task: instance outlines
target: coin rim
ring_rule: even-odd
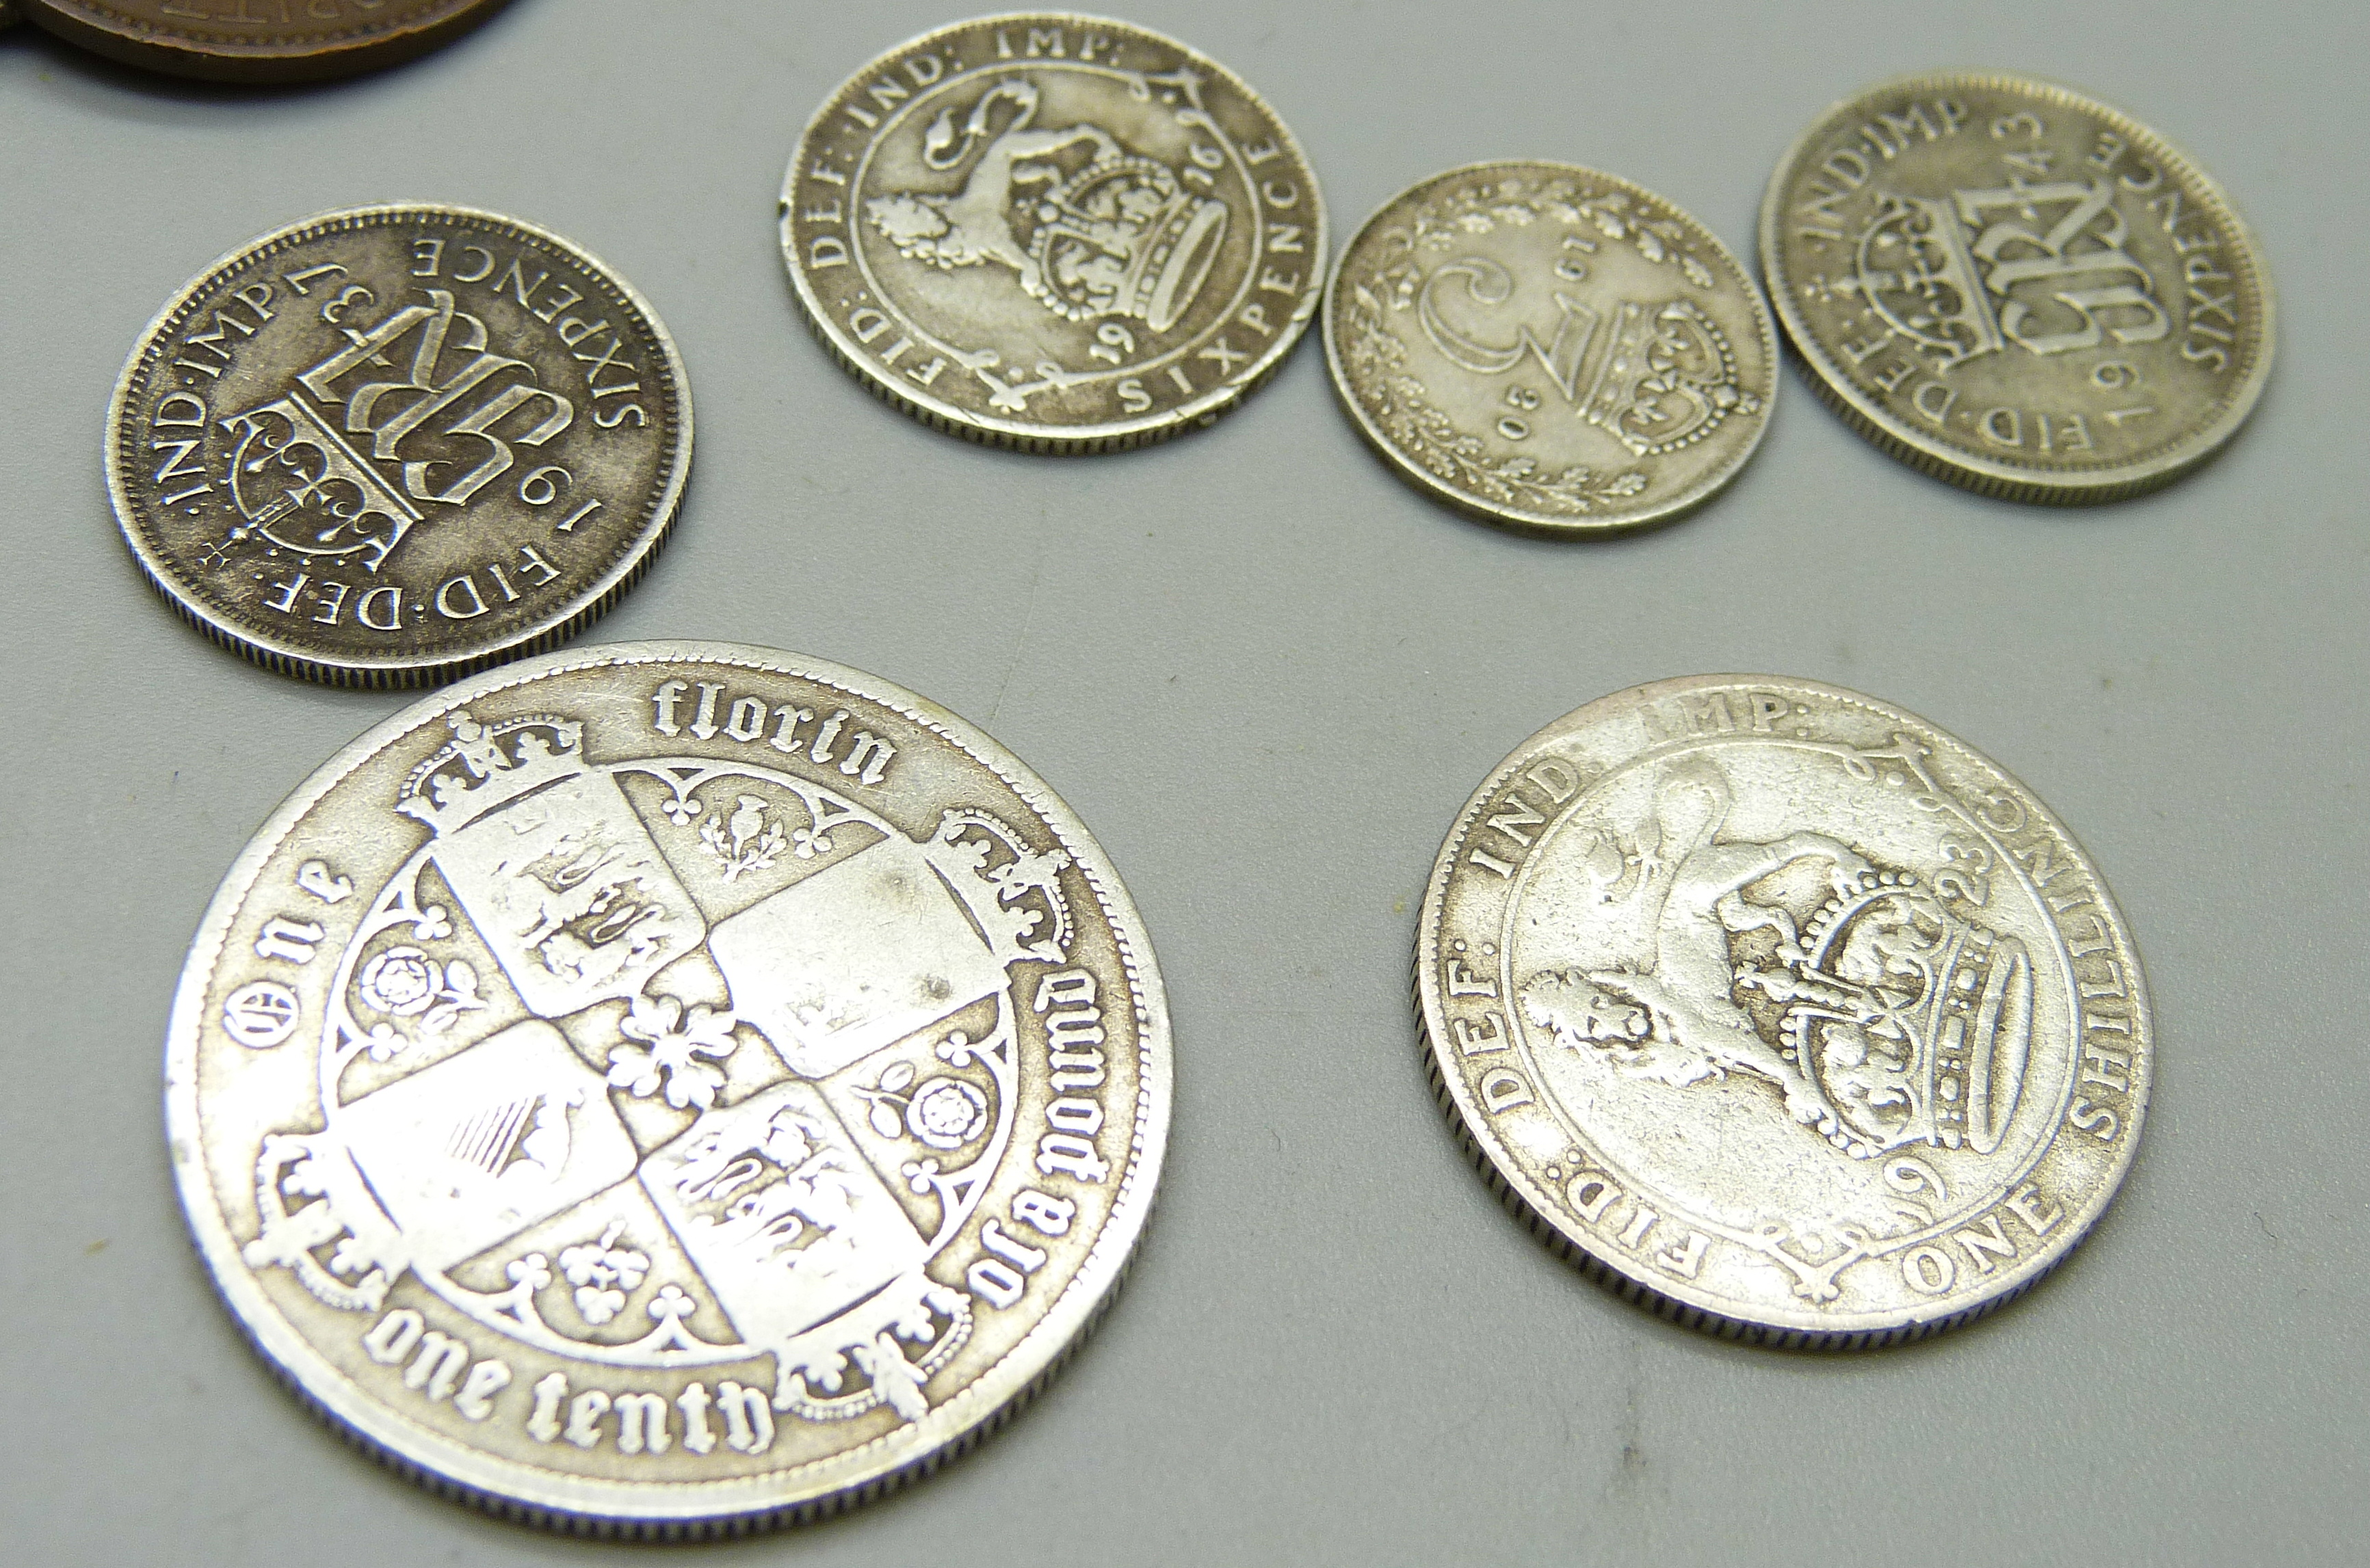
[[[1758,221],[1758,258],[1765,285],[1812,392],[1849,427],[1887,454],[1930,476],[1996,498],[2051,505],[2099,505],[2143,494],[2171,483],[2218,455],[2250,418],[2262,395],[2277,349],[2277,303],[2263,247],[2222,186],[2180,147],[2123,110],[2077,89],[2048,79],[2003,71],[1950,70],[1896,74],[1823,108],[1784,152],[1766,189]],[[1958,86],[2018,92],[2097,117],[2127,136],[2132,145],[2184,170],[2238,244],[2234,248],[2261,301],[2260,352],[2248,383],[2226,398],[2222,415],[2151,460],[2056,475],[1939,445],[1865,395],[1811,334],[1794,300],[1780,252],[1784,189],[1815,139],[1854,107],[1913,85],[1942,89]]]
[[[2135,1160],[2156,1074],[2157,1040],[2144,967],[2128,923],[2097,864],[2069,830],[2028,786],[1967,742],[1907,710],[1852,690],[1799,677],[1743,672],[1661,679],[1602,696],[1541,727],[1492,769],[1455,817],[1426,885],[1417,923],[1411,990],[1421,1056],[1435,1097],[1458,1140],[1495,1196],[1536,1235],[1590,1278],[1667,1320],[1728,1339],[1786,1349],[1840,1350],[1876,1348],[1931,1336],[1987,1315],[2037,1285],[2077,1249],[2118,1196]],[[2065,1229],[2029,1258],[1984,1276],[1984,1291],[1946,1296],[1928,1309],[1844,1313],[1779,1308],[1745,1317],[1732,1301],[1666,1275],[1653,1275],[1568,1219],[1557,1196],[1535,1185],[1470,1099],[1461,1075],[1443,1047],[1444,1008],[1439,990],[1441,910],[1456,853],[1492,796],[1550,746],[1655,700],[1707,690],[1738,687],[1811,694],[1832,704],[1858,706],[1957,750],[2014,789],[2033,820],[2056,834],[2096,889],[2096,899],[2132,961],[2129,978],[2136,1046],[2126,1127],[2107,1173],[2066,1216]]]
[[[1026,764],[978,727],[892,681],[811,656],[735,643],[667,639],[597,645],[521,662],[440,689],[372,727],[309,775],[271,814],[244,847],[210,901],[178,982],[167,1032],[163,1121],[167,1151],[193,1243],[223,1302],[266,1365],[307,1407],[358,1448],[430,1490],[512,1520],[577,1534],[646,1539],[695,1539],[805,1521],[858,1505],[935,1471],[1002,1426],[1062,1368],[1112,1302],[1138,1248],[1157,1189],[1173,1108],[1174,1057],[1165,987],[1144,921],[1105,853],[1067,804]],[[266,864],[305,815],[358,768],[444,714],[553,675],[683,662],[737,668],[836,687],[902,714],[987,768],[1049,829],[1097,895],[1142,1009],[1136,1027],[1140,1080],[1133,1111],[1130,1162],[1106,1222],[1076,1276],[1010,1351],[915,1425],[794,1470],[714,1482],[617,1482],[578,1477],[487,1455],[414,1423],[349,1379],[282,1316],[243,1260],[206,1166],[197,1098],[197,1054],[207,994],[231,925]]]
[[[1773,419],[1781,376],[1777,332],[1761,285],[1733,251],[1691,211],[1633,181],[1588,166],[1549,159],[1504,158],[1464,164],[1419,179],[1379,204],[1346,241],[1329,273],[1321,313],[1321,331],[1331,387],[1364,441],[1398,476],[1421,492],[1474,519],[1519,532],[1546,537],[1599,537],[1628,533],[1676,522],[1717,497],[1734,482],[1758,450]],[[1708,240],[1742,286],[1753,311],[1768,374],[1768,392],[1753,437],[1731,461],[1675,498],[1633,517],[1594,521],[1496,507],[1453,487],[1411,459],[1380,430],[1351,388],[1341,360],[1335,326],[1337,298],[1347,261],[1386,213],[1424,188],[1495,169],[1547,169],[1611,184],[1679,215]]]
[[[129,20],[120,27],[86,14],[68,0],[17,0],[21,15],[52,36],[118,63],[185,78],[251,85],[290,84],[328,80],[398,64],[437,48],[489,19],[512,0],[467,0],[453,13],[412,26],[319,33],[336,41],[308,45],[293,42],[243,44],[235,40],[204,40]]]
[[[1311,279],[1283,326],[1244,375],[1162,412],[1090,425],[1052,427],[970,412],[923,389],[877,373],[842,326],[825,312],[799,256],[792,225],[800,173],[811,141],[853,84],[895,60],[945,37],[986,27],[1029,23],[1120,29],[1177,52],[1189,65],[1218,75],[1267,118],[1283,147],[1308,174],[1316,256],[1326,256],[1330,224],[1317,168],[1294,132],[1267,99],[1227,65],[1169,36],[1134,22],[1084,13],[1054,11],[994,13],[935,28],[880,52],[833,85],[793,145],[778,198],[777,229],[784,264],[809,329],[837,364],[880,401],[932,429],[981,444],[1039,454],[1080,456],[1157,445],[1189,430],[1206,429],[1266,385],[1298,347],[1326,292],[1321,277]]]
[[[118,528],[148,584],[183,618],[209,639],[277,673],[339,687],[390,689],[432,684],[558,647],[609,611],[654,563],[677,522],[693,452],[694,417],[689,381],[680,352],[655,308],[622,274],[588,250],[546,228],[491,210],[424,200],[400,200],[326,211],[282,226],[225,252],[177,290],[137,336],[109,399],[103,435],[106,484]],[[282,242],[296,244],[339,225],[362,227],[389,215],[417,212],[508,226],[550,246],[616,288],[640,316],[663,355],[679,414],[677,437],[664,455],[663,481],[650,506],[638,542],[607,570],[549,614],[488,646],[457,654],[377,658],[336,656],[237,624],[176,589],[172,566],[151,551],[138,534],[121,462],[125,411],[153,345],[189,303]]]

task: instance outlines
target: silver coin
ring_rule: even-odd
[[[1292,349],[1318,305],[1328,246],[1317,176],[1286,127],[1241,78],[1185,45],[1129,24],[1062,14],[1017,14],[955,24],[893,49],[856,73],[816,111],[793,153],[780,200],[781,246],[799,298],[821,343],[875,394],[935,428],[984,442],[1046,453],[1110,451],[1153,442],[1213,421],[1261,384]]]
[[[172,606],[208,636],[275,670],[337,684],[379,687],[425,683],[558,644],[607,610],[647,569],[672,526],[688,471],[693,427],[688,385],[673,341],[648,302],[598,259],[559,236],[507,216],[451,206],[408,203],[325,212],[259,238],[218,260],[183,289],[144,330],[119,380],[108,416],[106,471],[116,514],[139,566]]]
[[[1473,165],[1431,177],[1393,198],[1353,235],[1336,266],[1324,313],[1324,340],[1336,391],[1367,441],[1402,478],[1467,513],[1528,531],[1563,534],[1608,532],[1668,521],[1700,504],[1733,479],[1762,439],[1776,390],[1776,336],[1758,288],[1720,240],[1683,211],[1629,182],[1571,165],[1523,160]]]
[[[2258,246],[2218,185],[2161,137],[2119,110],[2054,85],[1994,73],[1948,73],[1897,78],[1828,108],[1780,161],[1762,205],[1759,250],[1767,289],[1816,390],[1857,431],[1920,471],[1992,496],[2053,504],[2105,501],[2144,492],[2185,474],[2227,443],[2256,406],[2274,349],[2274,301]]]
[[[1110,1300],[1154,1197],[1171,1103],[1165,993],[1139,919],[1100,849],[1047,785],[990,738],[926,700],[875,678],[797,656],[719,644],[650,642],[553,654],[443,689],[351,744],[281,806],[235,864],[202,921],[175,1000],[167,1056],[167,1132],[187,1218],[224,1298],[261,1354],[313,1406],[408,1474],[497,1512],[569,1529],[675,1538],[808,1516],[873,1494],[966,1448],[1037,1389]]]
[[[1981,755],[1912,715],[1853,692],[1782,677],[1721,676],[1662,681],[1603,698],[1544,728],[1500,765],[1462,811],[1436,862],[1418,929],[1416,991],[1427,1063],[1443,1105],[1493,1186],[1538,1233],[1596,1276],[1679,1321],[1761,1343],[1826,1347],[1877,1345],[1942,1331],[1997,1307],[2035,1283],[2089,1231],[2130,1167],[2146,1103],[2155,1048],[2139,957],[2103,880],[2067,831],[2030,792]]]

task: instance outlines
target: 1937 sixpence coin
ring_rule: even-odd
[[[1720,676],[1663,681],[1603,698],[1546,727],[1502,761],[1464,808],[1437,859],[1422,908],[1415,962],[1426,1061],[1443,1105],[1495,1189],[1553,1246],[1620,1291],[1678,1321],[1763,1343],[1819,1348],[1881,1345],[1944,1330],[2000,1305],[2039,1280],[2089,1231],[2132,1162],[2153,1072],[2153,1037],[2138,955],[2103,880],[2064,826],[1999,767],[1915,715],[1851,692],[1777,677]]]
[[[2273,296],[2258,245],[2218,186],[2170,143],[2119,110],[2054,85],[1988,72],[1898,78],[1829,108],[1785,155],[1762,204],[1759,247],[1767,289],[1816,389],[1857,430],[1913,467],[1988,495],[2053,504],[2112,500],[2166,484],[2218,452],[2255,407],[2275,348]]]
[[[1759,290],[1725,245],[1685,212],[1629,182],[1574,166],[1524,160],[1473,165],[1426,179],[1390,200],[1354,235],[1337,264],[1324,313],[1324,342],[1336,389],[1364,438],[1394,470],[1420,488],[1472,515],[1529,531],[1566,534],[1609,532],[1670,520],[1699,504],[1732,480],[1762,439],[1776,388],[1776,336]]]
[[[180,292],[144,331],[120,378],[108,416],[106,467],[117,517],[140,567],[173,606],[207,635],[281,672],[344,685],[396,686],[430,681],[557,644],[608,608],[646,569],[673,524],[688,470],[693,428],[689,391],[675,347],[650,303],[600,260],[554,234],[502,215],[445,205],[401,204],[329,212],[261,237],[217,261]]]
[[[675,1538],[803,1517],[868,1497],[968,1448],[1040,1385],[1112,1299],[1153,1199],[1170,1109],[1170,1043],[1161,979],[1137,914],[1094,839],[1044,784],[987,736],[890,682],[805,658],[726,644],[589,647],[474,677],[410,707],[347,748],[280,807],[231,870],[199,930],[175,1003],[167,1046],[167,1131],[188,1220],[224,1299],[264,1357],[328,1419],[405,1471],[494,1511],[570,1529]]]
[[[177,75],[231,82],[266,84],[327,79],[391,65],[429,51],[477,25],[509,0],[15,0],[35,22],[61,38],[121,62]]]
[[[1315,314],[1324,280],[1328,232],[1317,177],[1287,128],[1240,77],[1182,44],[1127,24],[1058,13],[992,17],[946,28],[890,51],[850,77],[818,110],[795,148],[780,198],[781,245],[797,294],[820,341],[875,394],[935,428],[989,443],[1043,452],[1098,452],[1156,441],[1216,419],[1277,369]]]

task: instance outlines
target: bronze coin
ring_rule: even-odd
[[[27,18],[62,39],[125,63],[176,75],[234,83],[273,84],[323,80],[390,66],[428,52],[479,23],[508,0],[21,0]]]

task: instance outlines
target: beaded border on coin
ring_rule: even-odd
[[[2086,1240],[2120,1192],[2136,1156],[2154,1074],[2156,1043],[2144,972],[2125,922],[2096,865],[2066,829],[2031,791],[1982,753],[1905,710],[1845,689],[1794,678],[1725,674],[1657,681],[1598,699],[1543,727],[1496,765],[1459,812],[1428,877],[1413,944],[1409,995],[1426,1080],[1456,1139],[1500,1202],[1549,1249],[1620,1298],[1677,1324],[1743,1343],[1786,1349],[1860,1350],[1906,1343],[1953,1329],[2007,1306],[2048,1276]],[[2061,869],[2075,868],[2088,883],[2088,900],[2068,909],[2094,908],[2124,990],[2128,1081],[2115,1114],[2088,1126],[2120,1138],[2077,1208],[2068,1202],[2064,1230],[2042,1237],[2039,1253],[2001,1269],[1991,1290],[1925,1311],[1872,1315],[1851,1322],[1808,1310],[1753,1315],[1622,1251],[1611,1229],[1593,1230],[1512,1153],[1458,1070],[1444,1066],[1449,1031],[1444,996],[1444,908],[1451,879],[1487,811],[1559,744],[1660,702],[1727,696],[1731,690],[1777,697],[1811,696],[1903,727],[1894,743],[1927,741],[1951,751],[2002,787],[1985,801],[2017,807],[2018,832],[2035,830]],[[1576,781],[1578,796],[1644,754],[1633,750],[1594,779]],[[1631,1222],[1661,1219],[1639,1195]],[[2063,1125],[2041,1146],[2043,1155],[2069,1134]],[[1916,787],[1921,767],[1907,766],[1903,780]],[[2070,1047],[2079,1059],[2084,1036],[2078,1029]],[[1559,800],[1546,809],[1550,824],[1559,817]],[[1524,803],[1523,827],[1537,807]]]
[[[200,925],[175,995],[165,1050],[165,1132],[191,1240],[224,1304],[273,1374],[311,1411],[365,1454],[434,1493],[517,1523],[604,1539],[683,1541],[719,1538],[814,1520],[864,1504],[931,1473],[1002,1428],[1064,1367],[1117,1298],[1155,1203],[1173,1107],[1172,1037],[1160,971],[1136,908],[1105,854],[1066,804],[1029,767],[981,729],[892,682],[810,657],[734,644],[668,641],[599,645],[506,666],[442,689],[373,727],[317,770],[270,814],[231,866]],[[361,1391],[275,1308],[243,1253],[208,1167],[196,1069],[212,984],[230,934],[267,866],[312,810],[359,769],[431,725],[497,694],[581,671],[674,664],[790,676],[881,705],[939,738],[1014,793],[1092,890],[1130,985],[1139,1087],[1128,1110],[1128,1162],[1105,1219],[1074,1276],[1006,1355],[904,1430],[923,1436],[893,1445],[878,1438],[811,1464],[821,1479],[786,1486],[778,1472],[725,1482],[667,1484],[664,1506],[624,1486],[496,1459],[408,1424],[398,1412]],[[1004,1158],[1026,1161],[1017,1142]]]
[[[104,464],[109,498],[120,532],[147,582],[177,614],[213,642],[276,673],[344,688],[395,689],[429,685],[561,646],[613,608],[655,563],[677,522],[688,481],[694,437],[694,411],[687,373],[677,346],[654,307],[622,274],[585,248],[538,224],[488,210],[437,202],[397,201],[328,211],[285,224],[221,255],[178,289],[141,331],[111,393],[106,418]],[[566,256],[583,271],[604,280],[636,314],[663,358],[664,384],[658,391],[669,403],[676,422],[675,438],[664,459],[663,480],[647,504],[638,543],[563,609],[506,639],[458,654],[368,659],[340,658],[236,624],[175,589],[170,567],[141,540],[132,522],[137,510],[125,478],[126,415],[139,381],[169,349],[168,337],[195,305],[227,279],[274,251],[343,227],[369,226],[416,212],[515,231]]]
[[[1823,108],[1780,157],[1766,190],[1759,216],[1757,250],[1766,292],[1802,365],[1805,381],[1824,405],[1879,450],[1923,474],[1994,498],[2048,505],[2103,504],[2143,495],[2179,480],[2218,455],[2237,435],[2260,404],[2276,352],[2277,298],[2258,241],[2217,181],[2157,132],[2120,109],[2062,84],[2005,72],[1962,71],[1897,75]],[[2182,171],[2211,206],[2215,220],[2239,242],[2230,248],[2241,277],[2261,302],[2254,362],[2245,383],[2227,397],[2214,421],[2157,459],[2090,474],[2038,475],[2030,465],[2010,464],[1935,443],[1870,400],[1809,332],[1780,254],[1785,193],[1790,177],[1816,142],[1869,100],[1915,85],[1922,89],[1966,86],[2026,93],[2107,121],[2135,150]]]
[[[809,120],[792,150],[777,205],[780,246],[787,271],[807,326],[833,361],[880,401],[934,429],[981,444],[1041,455],[1089,455],[1152,446],[1215,423],[1267,384],[1283,366],[1318,311],[1325,292],[1329,225],[1316,170],[1291,130],[1257,90],[1226,66],[1181,41],[1136,24],[1079,12],[990,14],[933,29],[884,51],[836,85]],[[1175,54],[1203,80],[1214,77],[1265,120],[1274,145],[1305,180],[1309,217],[1304,247],[1316,259],[1288,313],[1246,371],[1171,408],[1087,426],[1060,427],[970,412],[869,361],[868,351],[828,311],[801,256],[794,229],[800,203],[800,170],[812,166],[812,155],[832,118],[856,92],[902,59],[929,53],[954,35],[1032,23],[1083,29],[1107,28],[1134,35]]]
[[[1764,291],[1738,256],[1710,229],[1677,204],[1631,180],[1582,166],[1539,159],[1495,159],[1460,166],[1422,178],[1382,202],[1353,232],[1330,269],[1322,313],[1321,334],[1331,383],[1339,401],[1365,444],[1395,475],[1423,495],[1478,521],[1542,538],[1607,537],[1658,528],[1685,519],[1720,495],[1741,475],[1767,435],[1780,381],[1778,332]],[[1370,229],[1416,193],[1492,170],[1551,171],[1560,177],[1590,181],[1661,210],[1693,230],[1744,297],[1754,323],[1756,346],[1766,372],[1751,439],[1724,465],[1674,499],[1636,513],[1603,521],[1492,503],[1448,482],[1385,434],[1352,382],[1340,337],[1340,291],[1351,262]]]

